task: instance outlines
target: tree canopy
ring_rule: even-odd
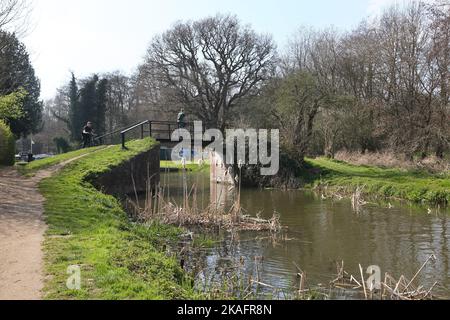
[[[39,100],[40,96],[40,82],[36,75],[30,61],[29,55],[23,43],[20,42],[14,34],[2,31],[0,31],[0,96],[7,96],[21,90],[26,91],[27,95],[23,96],[22,113],[23,116],[8,120],[12,131],[16,136],[25,135],[38,132],[43,127],[41,122],[43,103]]]
[[[72,72],[70,83],[64,88],[60,90],[60,97],[58,101],[59,106],[53,110],[53,116],[65,123],[70,133],[71,140],[77,142],[81,141],[81,135],[82,129],[89,120],[94,124],[96,134],[100,135],[105,133],[106,129],[107,96],[108,88],[108,80],[104,78],[100,79],[97,75],[81,80],[81,85]]]
[[[218,15],[193,22],[179,22],[171,29],[154,39],[149,48],[146,61],[141,70],[150,77],[167,87],[165,91],[168,98],[181,104],[199,119],[203,120],[208,127],[224,128],[229,120],[231,110],[239,104],[241,100],[250,94],[255,93],[263,81],[267,80],[274,71],[276,54],[274,42],[270,36],[260,35],[247,26],[243,26],[235,16],[229,16]]]
[[[0,119],[8,122],[10,121],[19,119],[24,116],[23,106],[28,94],[22,87],[18,91],[5,96],[0,96]]]

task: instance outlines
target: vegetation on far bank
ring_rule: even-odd
[[[209,172],[210,166],[209,162],[202,165],[197,164],[199,163],[188,162],[185,167],[187,171],[194,172]],[[182,170],[183,166],[181,162],[171,161],[164,161],[164,160],[160,162],[160,166],[162,170]]]
[[[69,165],[58,174],[40,183],[40,189],[46,199],[45,208],[45,215],[48,226],[45,244],[45,259],[47,279],[45,289],[46,299],[181,299],[196,297],[191,284],[185,284],[185,274],[174,257],[165,253],[163,249],[169,242],[176,240],[180,232],[177,228],[158,224],[142,225],[131,223],[118,200],[95,189],[88,180],[107,171],[139,153],[151,149],[155,144],[153,139],[140,140],[128,143],[128,150],[122,150],[118,145],[86,156]],[[77,291],[66,289],[67,268],[72,265],[81,266],[82,288]],[[40,165],[38,160],[34,166]]]
[[[363,192],[368,195],[381,196],[388,198],[397,198],[419,203],[438,204],[446,204],[450,203],[450,174],[446,173],[434,174],[418,170],[387,169],[373,166],[361,166],[353,165],[340,161],[323,158],[307,160],[308,170],[311,173],[306,178],[307,183],[312,187],[323,187],[327,186],[332,189],[342,188],[346,192],[352,192],[358,187],[364,187]]]

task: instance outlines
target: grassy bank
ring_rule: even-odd
[[[348,192],[352,192],[359,186],[365,186],[364,190],[364,194],[382,196],[388,198],[396,198],[403,199],[419,203],[438,204],[446,204],[450,203],[450,176],[448,173],[436,174],[432,174],[422,171],[412,171],[396,169],[386,169],[378,167],[368,166],[357,166],[338,161],[321,158],[307,161],[311,167],[313,174],[308,180],[312,187],[324,186],[328,186],[335,189],[339,187]]]
[[[196,163],[191,162],[186,164],[186,170],[192,172],[209,172],[210,168],[209,162],[202,165],[200,165]],[[182,170],[183,166],[181,162],[169,161],[160,161],[160,166],[162,170],[168,169],[169,170]]]
[[[126,151],[116,146],[90,154],[70,164],[55,176],[41,182],[40,189],[46,199],[45,208],[45,215],[48,226],[45,244],[46,283],[45,292],[47,299],[171,299],[194,298],[195,294],[190,285],[185,285],[185,275],[175,257],[165,253],[163,249],[167,243],[175,241],[181,231],[173,227],[154,224],[150,226],[145,226],[131,223],[117,200],[96,190],[87,179],[101,174],[142,152],[150,149],[156,144],[152,139],[138,141],[130,142]],[[72,265],[81,266],[82,288],[75,291],[67,289],[66,282],[68,278],[67,268]],[[77,153],[66,154],[67,158],[79,156]],[[40,167],[41,162],[35,162],[33,168]]]
[[[101,149],[105,147],[96,147],[92,148],[82,149],[75,151],[58,155],[44,159],[36,161],[31,162],[24,165],[18,165],[18,171],[25,175],[30,176],[42,169],[48,168],[74,158],[75,158]]]

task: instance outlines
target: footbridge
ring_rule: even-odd
[[[126,142],[132,140],[139,139],[143,139],[147,137],[151,137],[160,142],[162,147],[172,148],[179,142],[173,142],[171,138],[174,131],[180,128],[177,122],[164,121],[146,120],[131,125],[97,137],[94,140],[97,145],[112,144],[117,144],[121,143],[122,147],[126,150]],[[189,131],[192,137],[194,137],[194,132],[195,128],[193,122],[186,122],[183,128]],[[203,126],[202,133],[204,133],[205,129]]]

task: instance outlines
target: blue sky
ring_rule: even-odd
[[[33,64],[42,83],[42,99],[48,99],[54,95],[57,88],[69,80],[69,71],[74,71],[79,78],[95,72],[99,73],[117,70],[129,73],[141,62],[149,43],[153,36],[167,29],[177,20],[195,19],[220,12],[236,14],[244,23],[251,24],[257,32],[272,34],[281,51],[289,36],[301,26],[327,27],[332,25],[341,30],[348,30],[355,26],[365,17],[377,14],[382,8],[395,2],[396,0],[240,0],[158,0],[32,0],[34,8],[32,19],[33,27],[23,39],[31,54]]]

